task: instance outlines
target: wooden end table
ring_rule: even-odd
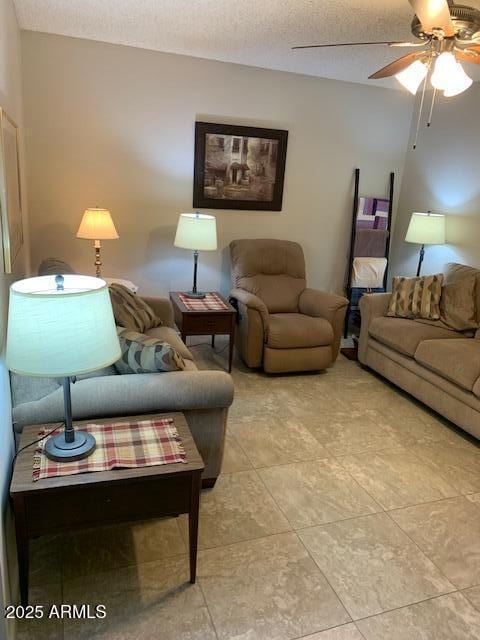
[[[10,490],[14,510],[20,582],[21,601],[24,606],[28,603],[29,539],[33,537],[78,527],[86,527],[169,516],[176,516],[182,513],[189,513],[190,582],[194,584],[196,576],[199,506],[201,479],[204,463],[196,447],[183,413],[172,413],[81,421],[75,421],[73,425],[78,426],[92,422],[101,423],[172,417],[184,445],[187,458],[187,463],[175,463],[146,467],[79,474],[32,481],[34,445],[21,452],[16,460]],[[38,439],[38,433],[43,428],[51,429],[54,425],[32,425],[24,428],[20,443],[22,447]]]
[[[212,339],[211,343],[213,348],[215,343],[215,335],[229,335],[229,357],[228,372],[231,372],[233,355],[236,320],[236,310],[226,299],[217,292],[214,293],[226,304],[226,309],[218,310],[189,310],[180,297],[180,292],[170,292],[170,299],[173,306],[175,322],[181,334],[182,341],[186,342],[186,336],[196,336],[211,335]]]

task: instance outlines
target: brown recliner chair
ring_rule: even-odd
[[[245,363],[250,367],[263,367],[266,372],[273,373],[323,370],[334,362],[338,354],[344,319],[348,301],[341,296],[306,288],[305,262],[302,247],[294,242],[280,240],[257,239],[253,240],[236,240],[230,243],[233,289],[230,296],[238,302],[239,324],[237,330],[236,345]]]

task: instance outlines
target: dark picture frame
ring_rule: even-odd
[[[195,148],[193,206],[197,208],[281,211],[282,206],[288,131],[255,127],[196,122],[195,127]]]

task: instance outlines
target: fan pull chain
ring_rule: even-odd
[[[436,97],[437,91],[437,90],[435,87],[433,91],[432,99],[429,116],[428,119],[427,123],[427,127],[430,127],[432,120],[433,111]]]
[[[424,80],[423,85],[420,105],[418,115],[416,128],[414,141],[413,146],[413,150],[415,150],[417,145],[421,120],[421,118],[423,111],[424,99],[425,97],[428,73],[427,73]]]

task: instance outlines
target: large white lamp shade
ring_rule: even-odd
[[[63,289],[57,289],[56,276],[43,276],[22,280],[11,285],[8,318],[6,362],[9,369],[20,374],[33,376],[66,377],[90,372],[109,365],[119,359],[121,354],[107,285],[102,279],[87,276],[68,274],[63,276]]]
[[[187,249],[196,250],[217,250],[217,240],[216,219],[214,216],[197,213],[182,213],[179,217],[176,234],[174,242],[174,246]]]
[[[410,220],[409,225],[405,239],[406,242],[420,244],[421,246],[417,271],[417,276],[420,276],[421,268],[425,253],[425,245],[436,245],[445,244],[445,216],[442,214],[433,214],[429,213],[413,212]]]
[[[445,244],[445,216],[442,214],[434,214],[414,212],[411,217],[405,240],[410,243],[423,244]]]

